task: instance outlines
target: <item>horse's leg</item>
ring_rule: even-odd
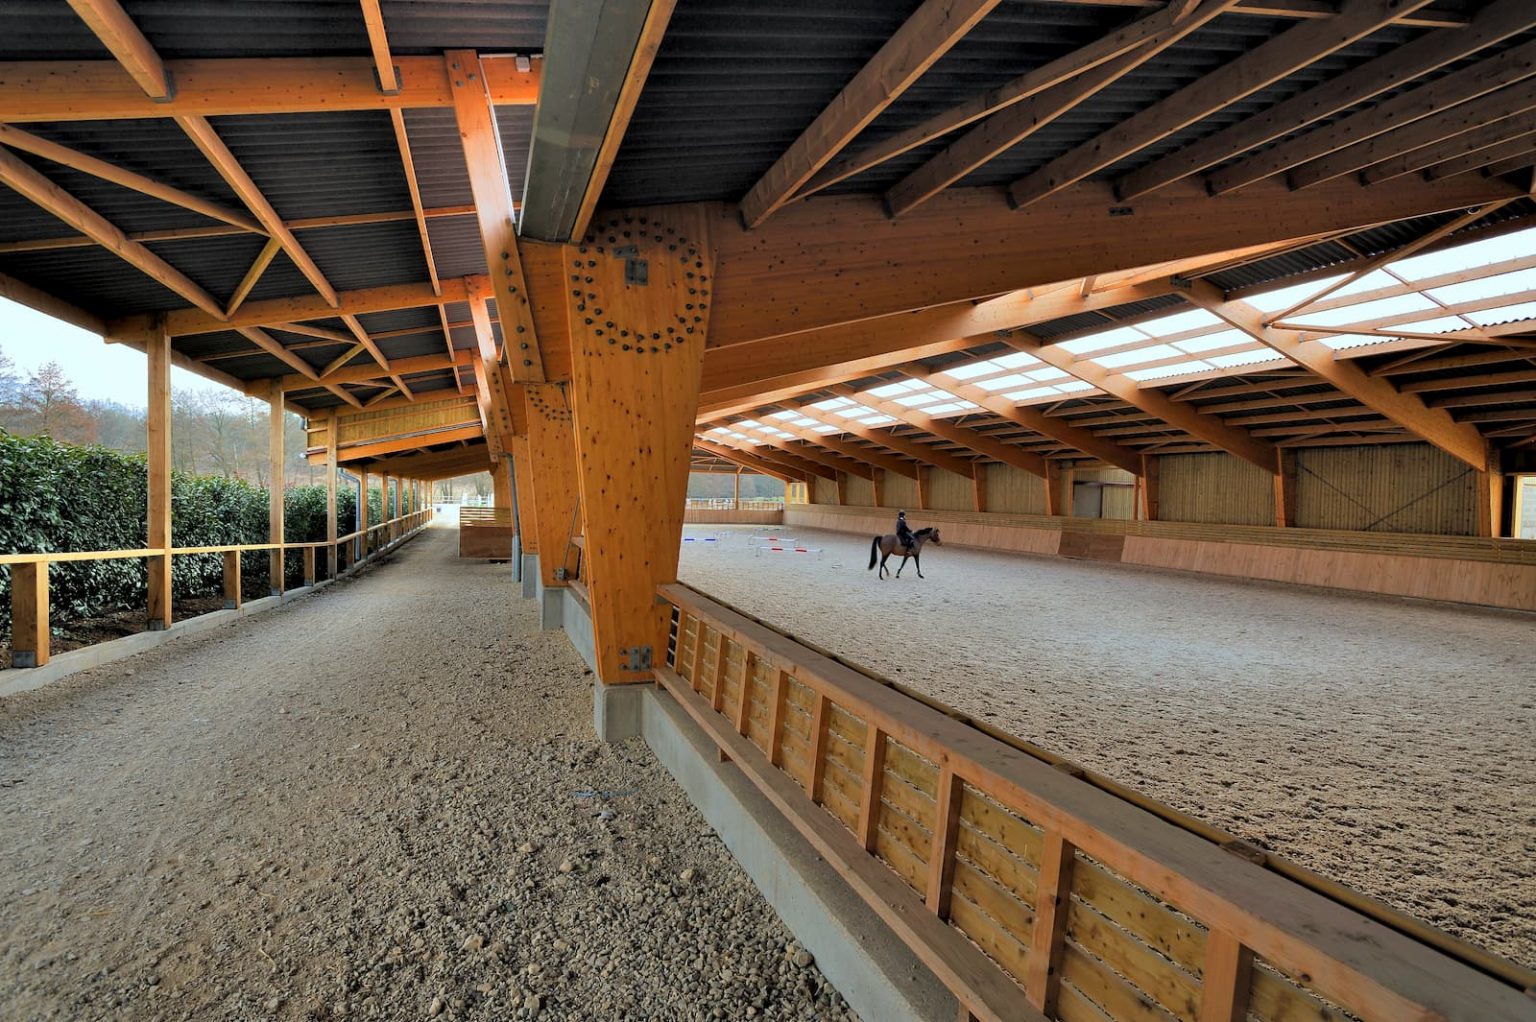
[[[888,572],[887,563],[890,553],[888,552],[883,552],[880,560],[878,578],[883,580]]]
[[[919,579],[924,578],[924,577],[920,569],[920,550],[918,550],[913,552],[913,558]]]
[[[896,577],[899,578],[902,570],[903,570],[910,556],[910,553],[904,553],[902,561],[896,572]]]

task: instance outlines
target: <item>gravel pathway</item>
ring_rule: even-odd
[[[844,1019],[852,1016],[642,742],[600,745],[591,731],[591,679],[561,634],[540,632],[533,603],[515,599],[507,567],[456,561],[456,533],[435,527],[377,567],[282,609],[0,702],[0,1016],[8,1022],[39,1019]]]
[[[722,535],[722,542],[683,544],[682,580],[891,677],[1513,959],[1536,968],[1536,620],[1532,616],[1061,559],[1024,557],[955,547],[927,549],[924,581],[908,566],[900,580],[880,582],[867,570],[869,538],[815,530],[787,531],[824,555],[754,553],[750,527],[698,527],[690,535]]]

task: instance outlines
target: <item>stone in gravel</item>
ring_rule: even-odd
[[[480,935],[476,934],[470,936],[465,939],[462,946],[464,951],[474,951],[479,950],[484,947],[484,938]]]
[[[803,949],[799,949],[793,953],[792,960],[794,965],[800,968],[808,968],[813,964],[814,958],[809,952]]]
[[[685,882],[690,882],[694,879],[696,872],[694,868],[690,867],[685,869],[679,874],[679,878]]]
[[[575,867],[571,861],[567,859],[562,861],[557,868],[560,873],[569,873],[573,871]]]
[[[444,1011],[445,1003],[441,997],[434,997],[428,1008],[428,1016],[434,1018],[440,1015]]]

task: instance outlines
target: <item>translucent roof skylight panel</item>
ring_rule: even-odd
[[[897,403],[907,407],[917,407],[941,400],[943,395],[937,391],[929,391],[919,394],[908,394],[894,398]]]
[[[1423,295],[1416,292],[1411,294],[1397,296],[1324,311],[1304,309],[1292,315],[1289,321],[1294,323],[1327,327],[1349,325],[1374,326],[1376,322],[1395,316],[1412,313],[1433,311],[1439,307]]]
[[[731,431],[727,427],[721,426],[711,428],[708,432],[711,433],[725,435],[730,435]]]
[[[1409,279],[1419,280],[1517,258],[1536,249],[1536,228],[1531,228],[1498,237],[1483,239],[1433,252],[1418,255],[1390,264],[1390,268],[1396,273]]]
[[[1210,357],[1206,361],[1219,367],[1226,368],[1251,365],[1270,362],[1282,362],[1287,360],[1283,356],[1268,348],[1261,346],[1257,346],[1252,350]]]
[[[978,405],[962,400],[936,405],[923,409],[925,413],[938,417],[979,409]]]
[[[948,375],[961,380],[968,380],[1000,371],[1009,367],[998,365],[995,360],[987,360],[979,362],[955,366],[944,370]]]
[[[1204,361],[1194,360],[1165,366],[1161,366],[1144,369],[1127,371],[1124,375],[1139,382],[1164,377],[1180,376],[1213,370],[1213,366]]]
[[[1349,349],[1391,343],[1391,338],[1373,335],[1350,334],[1346,333],[1319,339],[1321,343],[1330,348],[1336,350]]]
[[[1246,343],[1250,336],[1240,330],[1230,329],[1219,332],[1175,342],[1173,346],[1181,351],[1194,354]]]
[[[877,413],[868,417],[859,420],[863,425],[870,426],[878,426],[893,423],[897,421],[894,417]]]
[[[1060,388],[1055,386],[1043,386],[1017,391],[1004,395],[1009,401],[1022,402],[1059,397],[1061,393]]]
[[[1056,347],[1075,355],[1079,355],[1134,342],[1141,339],[1147,339],[1148,335],[1133,327],[1120,327],[1094,333],[1063,342]]]
[[[1349,284],[1330,295],[1329,300],[1361,294],[1383,289],[1402,286],[1401,282],[1383,269],[1379,269]]]
[[[1164,344],[1156,344],[1145,347],[1093,358],[1092,361],[1106,368],[1114,368],[1142,363],[1153,360],[1177,356],[1183,353],[1172,346]]]
[[[800,413],[794,410],[785,410],[769,414],[769,418],[784,420],[793,420],[797,418],[803,418]]]
[[[1467,313],[1467,317],[1482,326],[1490,326],[1525,320],[1536,319],[1536,302],[1525,302],[1517,304],[1483,311]]]
[[[1421,333],[1438,333],[1450,331],[1466,330],[1470,328],[1468,322],[1460,316],[1446,316],[1409,323],[1394,324],[1386,329],[1398,329],[1410,332]]]
[[[841,397],[837,397],[817,402],[812,404],[810,407],[820,410],[827,411],[838,411],[846,408],[854,403],[850,399]]]
[[[1536,289],[1536,267],[1492,276],[1431,289],[1427,293],[1440,301],[1450,304],[1472,301]]]
[[[824,435],[830,433],[839,433],[844,431],[830,424],[818,423],[811,427],[811,431]]]
[[[1060,382],[1055,388],[1062,393],[1074,393],[1086,391],[1098,392],[1096,388],[1088,382],[1074,379]]]
[[[1194,309],[1143,321],[1135,325],[1137,329],[1153,337],[1161,338],[1198,329],[1203,327],[1219,325],[1222,321],[1208,310],[1202,309]]]
[[[1022,374],[1032,381],[1042,382],[1066,378],[1070,375],[1065,370],[1052,366],[1045,367]]]
[[[1341,274],[1250,296],[1245,301],[1262,311],[1268,313],[1281,311],[1337,282],[1345,279],[1347,275]]]
[[[747,420],[740,420],[734,424],[740,428],[760,428],[763,424],[753,419],[749,419]]]
[[[999,357],[991,360],[994,364],[1006,369],[1014,369],[1039,363],[1039,359],[1027,352],[1021,351]]]
[[[1026,385],[1034,381],[1029,374],[1012,373],[1001,377],[996,377],[978,382],[977,386],[989,391],[997,391]]]
[[[870,389],[867,394],[881,398],[890,398],[916,390],[922,390],[927,388],[926,384],[909,380],[903,380]]]

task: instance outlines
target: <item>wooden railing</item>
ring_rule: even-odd
[[[1460,956],[1394,928],[1259,864],[1265,853],[1240,844],[1225,846],[1092,783],[1067,762],[1052,763],[957,719],[677,583],[659,590],[675,609],[666,663],[657,680],[716,744],[978,1019],[1159,1022],[1463,1020],[1495,1021],[1536,1018],[1536,1001],[1522,991],[1536,976],[1472,948]]]
[[[223,589],[225,609],[235,609],[243,605],[241,553],[302,551],[302,586],[315,584],[317,552],[330,546],[329,540],[320,542],[248,544],[99,551],[0,554],[0,565],[10,566],[12,613],[11,656],[14,667],[39,667],[47,664],[51,656],[48,566],[53,563],[195,555],[221,554],[223,558]],[[429,507],[337,538],[338,571],[345,571],[427,524],[434,513]],[[283,591],[284,580],[281,573],[271,581],[274,594]]]
[[[745,498],[738,501],[729,497],[717,497],[715,498],[687,498],[685,504],[686,509],[701,510],[762,510],[771,511],[782,510],[785,504],[782,498]]]

